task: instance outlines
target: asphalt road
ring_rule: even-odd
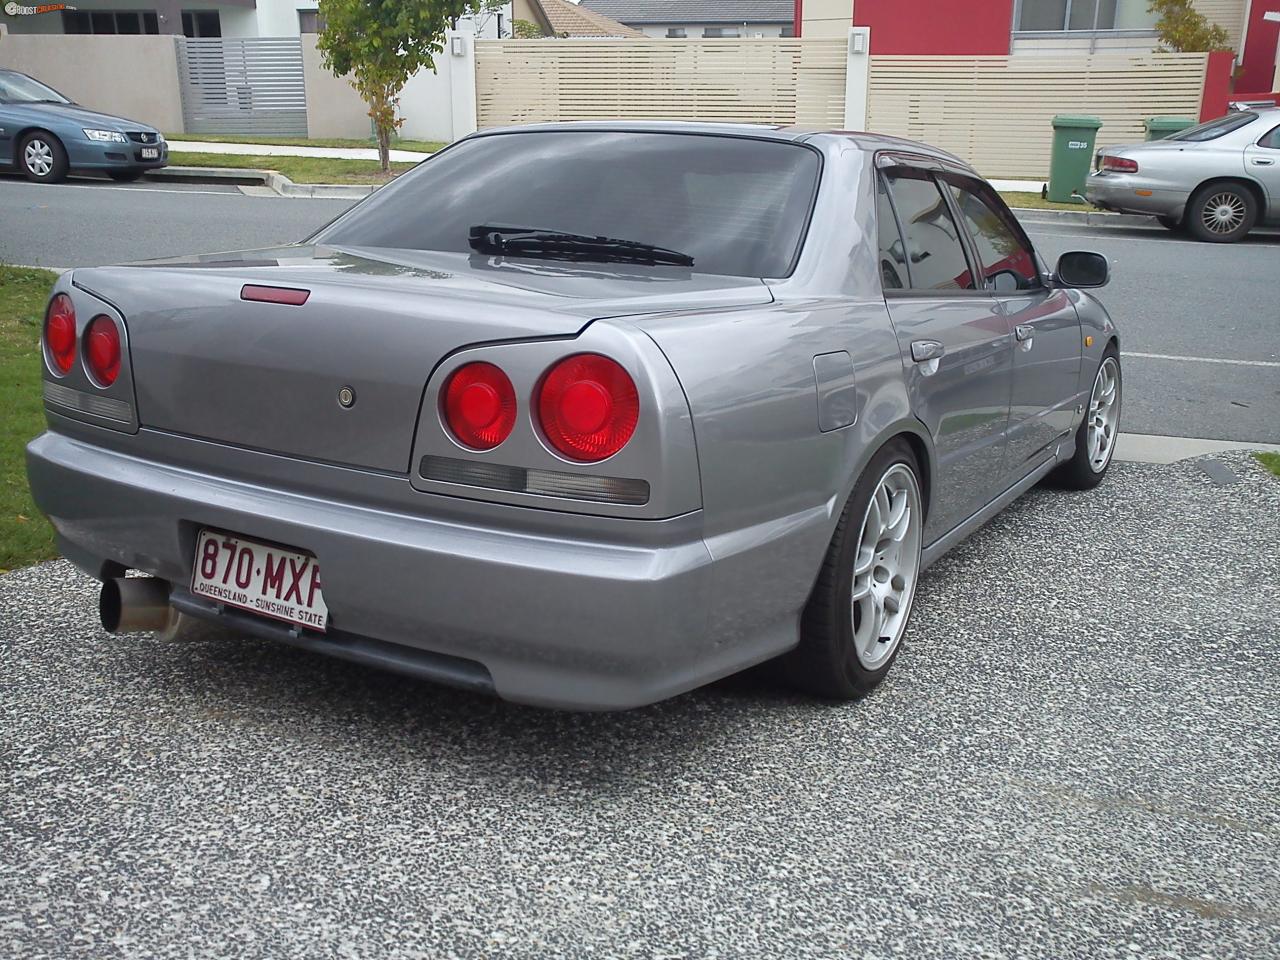
[[[94,585],[58,562],[0,577],[0,956],[20,958],[358,957],[881,958],[1154,958],[1280,958],[1280,562],[1270,517],[1280,516],[1280,484],[1241,454],[1222,459],[1243,479],[1218,487],[1191,461],[1162,467],[1117,462],[1104,485],[1085,495],[1036,489],[937,565],[922,582],[912,632],[890,677],[868,700],[824,706],[783,692],[762,670],[642,711],[590,715],[543,712],[431,686],[207,628],[180,642],[104,635],[96,625]]]
[[[1106,253],[1113,261],[1113,282],[1100,295],[1121,326],[1126,378],[1124,430],[1137,433],[1280,443],[1280,327],[1277,323],[1276,276],[1280,274],[1280,234],[1260,235],[1240,245],[1219,246],[1190,242],[1159,228],[1107,228],[1030,222],[1030,232],[1050,260],[1066,249],[1087,248]],[[61,266],[94,265],[178,254],[259,247],[300,239],[347,208],[351,201],[248,197],[227,186],[202,191],[174,185],[116,185],[86,181],[71,185],[42,186],[0,177],[0,262]]]

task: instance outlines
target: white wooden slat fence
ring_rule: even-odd
[[[962,57],[874,56],[870,72],[868,129],[925,142],[958,154],[987,177],[1042,178],[1048,175],[1052,140],[1051,119],[1055,114],[1090,114],[1103,120],[1098,145],[1144,140],[1143,119],[1159,115],[1199,116],[1207,54],[1092,55],[1064,57],[1041,55]]]
[[[478,128],[563,120],[640,119],[724,121],[840,128],[844,121],[847,50],[845,39],[754,38],[750,39],[477,41],[476,45],[476,99]]]

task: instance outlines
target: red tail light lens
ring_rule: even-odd
[[[74,307],[70,298],[65,294],[58,294],[51,301],[47,311],[44,332],[44,338],[50,362],[58,373],[65,374],[70,370],[74,362],[76,353],[76,324]]]
[[[545,374],[538,392],[538,415],[543,432],[553,447],[567,458],[581,462],[595,462],[614,455],[626,445],[634,433],[638,418],[639,406],[637,390],[631,376],[615,360],[596,354],[578,354],[560,361]]]
[[[113,320],[105,315],[99,315],[89,322],[84,335],[84,349],[86,362],[90,373],[99,386],[107,387],[113,384],[119,375],[121,360],[121,343],[118,330]]]
[[[510,435],[516,419],[517,405],[514,389],[507,375],[495,365],[482,362],[472,362],[460,367],[451,374],[442,393],[444,418],[447,426],[463,445],[476,450],[488,450],[500,444]]]
[[[1102,169],[1116,172],[1135,173],[1139,171],[1139,166],[1137,162],[1131,159],[1118,157],[1107,156],[1103,156],[1101,163]]]

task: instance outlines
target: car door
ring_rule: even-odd
[[[1263,185],[1268,197],[1267,210],[1259,212],[1269,221],[1280,221],[1280,126],[1276,126],[1260,138],[1257,142],[1246,147],[1244,160],[1246,172]]]
[[[1059,440],[1071,434],[1079,401],[1082,346],[1079,318],[1066,291],[1044,285],[1034,249],[1012,212],[990,185],[978,179],[948,173],[943,175],[960,221],[970,241],[982,285],[991,293],[1012,331],[1012,370],[1007,444],[1003,473],[1009,482],[1022,478],[1052,454]]]
[[[975,284],[973,268],[951,209],[932,170],[900,164],[881,169],[877,178],[880,263],[886,301],[898,338],[913,408],[932,436],[937,463],[925,540],[932,541],[985,505],[994,495],[1003,456],[1008,414],[1012,350],[1008,324],[992,294]]]

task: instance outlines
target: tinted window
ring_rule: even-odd
[[[988,186],[966,180],[964,187],[953,182],[949,185],[967,229],[974,242],[986,288],[1002,292],[1035,288],[1041,286],[1034,255],[1012,215]]]
[[[944,290],[973,289],[973,282],[958,230],[937,184],[929,175],[921,171],[898,169],[887,176],[889,188],[905,236],[907,257],[910,265],[910,286],[914,289]]]
[[[882,285],[885,290],[906,288],[910,282],[904,243],[888,196],[883,178],[877,177],[877,207],[879,260]]]
[[[1271,149],[1280,149],[1280,125],[1272,130],[1259,140],[1258,146]]]
[[[1249,112],[1228,113],[1224,116],[1173,134],[1165,139],[1177,141],[1201,142],[1215,139],[1242,127],[1257,119],[1257,114]]]
[[[693,256],[695,272],[750,277],[787,276],[801,241],[818,181],[820,159],[812,149],[791,143],[719,136],[573,131],[487,136],[460,142],[381,189],[315,238],[324,243],[471,253],[468,230],[472,225],[497,224],[557,230],[643,242],[681,251]]]

